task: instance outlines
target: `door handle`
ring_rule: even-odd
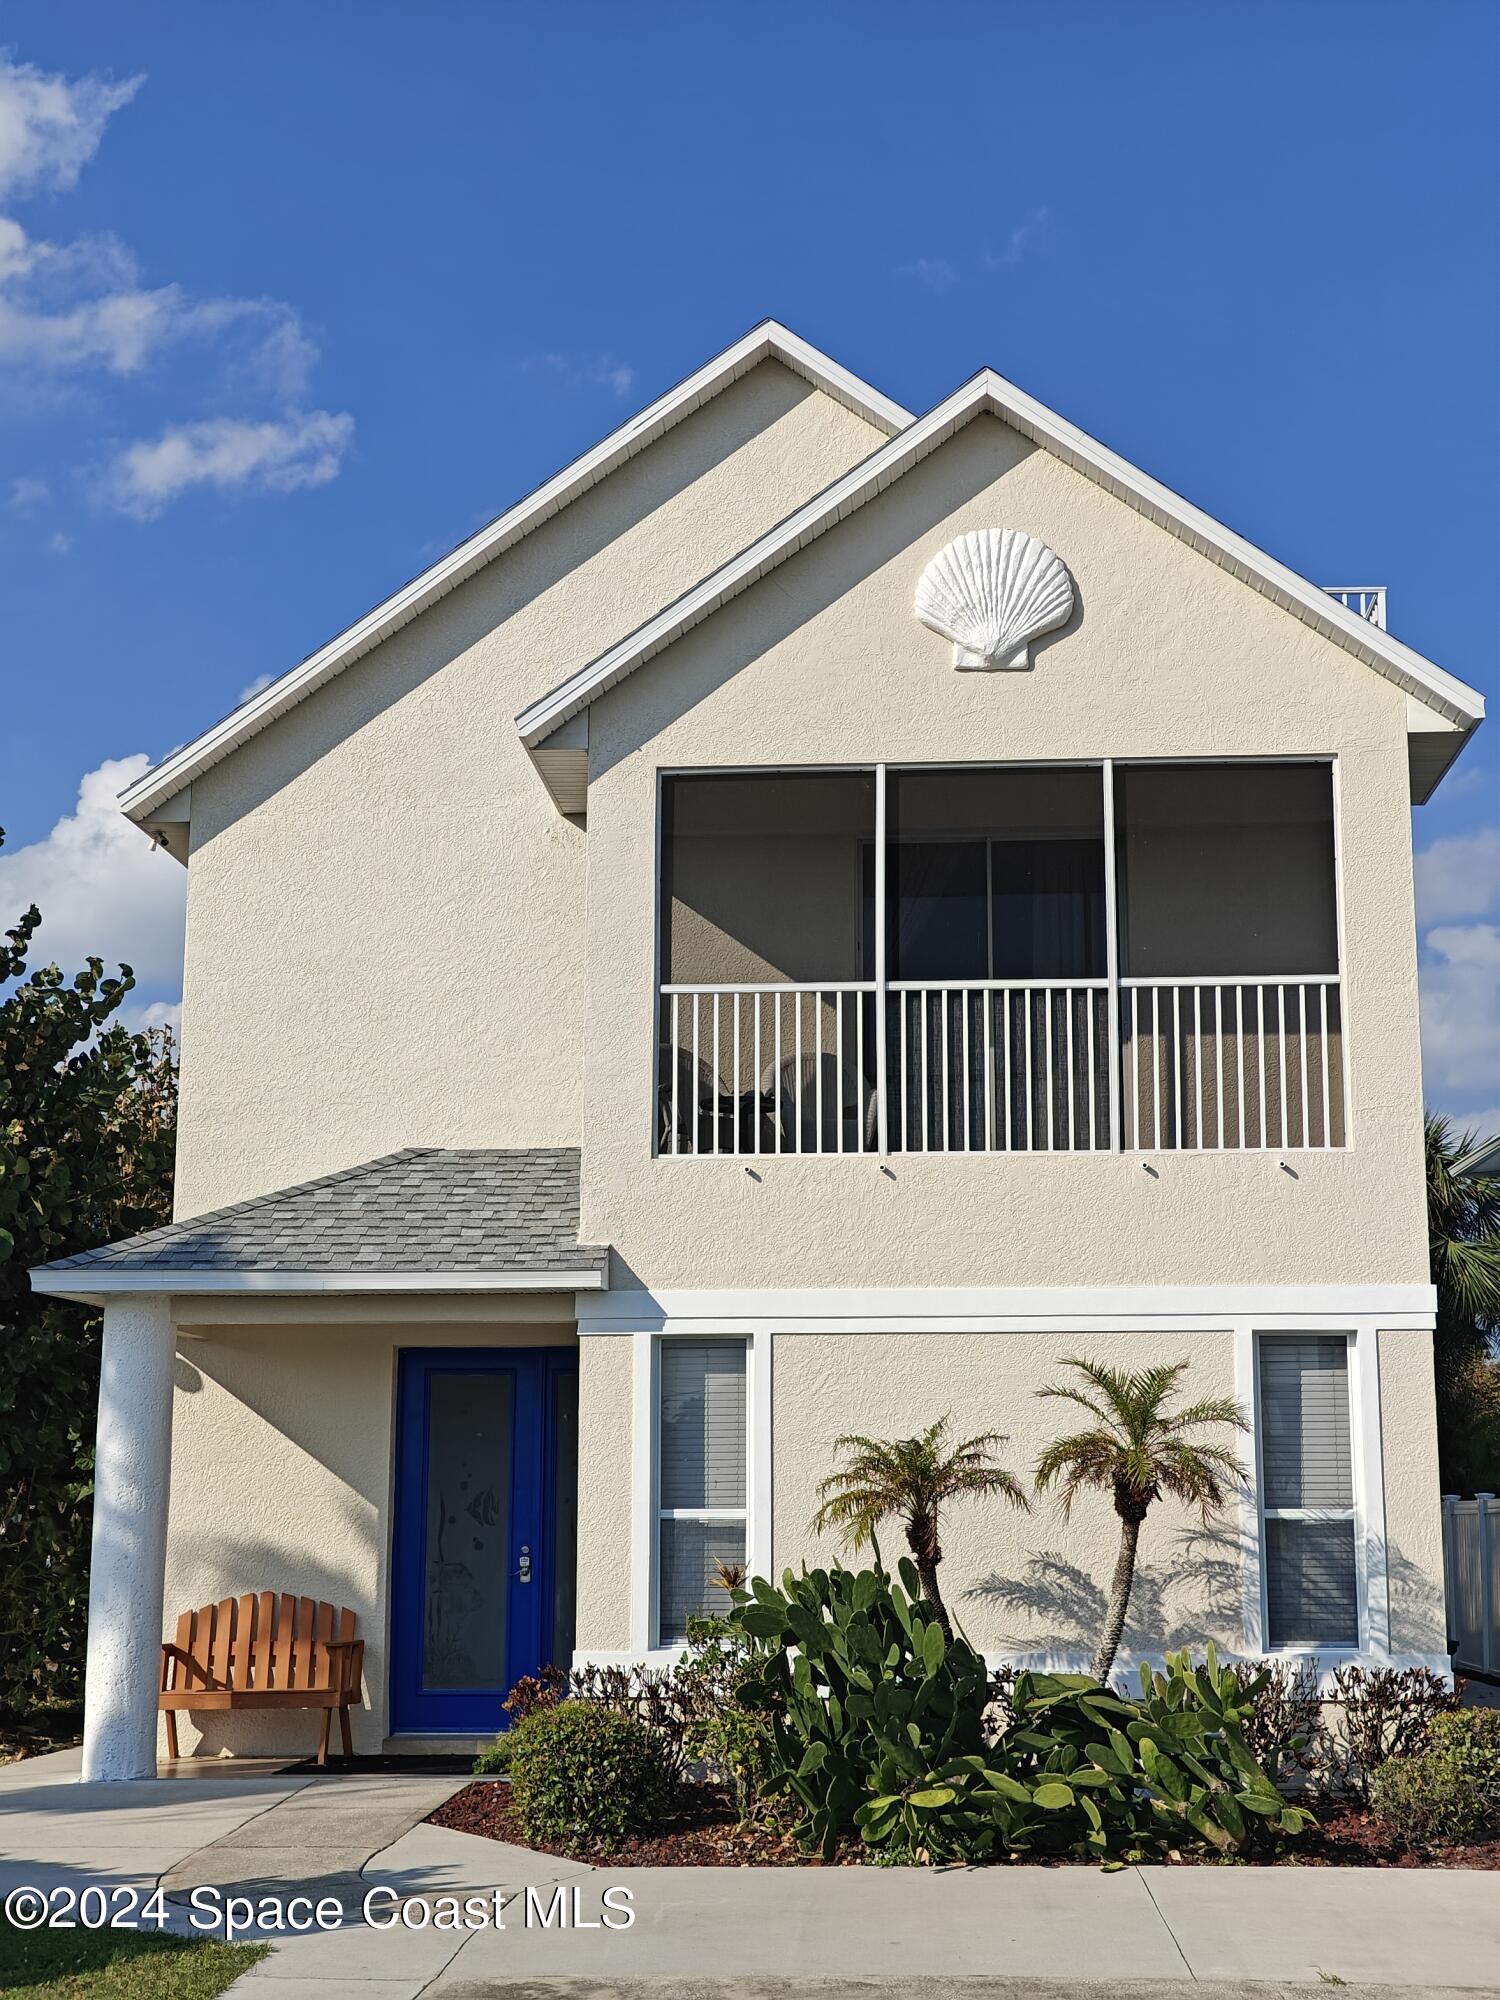
[[[515,1575],[522,1584],[529,1584],[532,1579],[532,1557],[529,1545],[523,1545],[519,1554],[519,1565]]]

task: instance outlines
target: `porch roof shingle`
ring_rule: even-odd
[[[84,1279],[160,1273],[168,1290],[171,1273],[358,1274],[367,1281],[385,1275],[409,1280],[422,1274],[560,1274],[560,1280],[583,1272],[606,1276],[607,1251],[579,1245],[579,1152],[573,1148],[508,1150],[413,1148],[49,1263],[34,1275],[70,1273]]]

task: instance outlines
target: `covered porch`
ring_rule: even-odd
[[[662,778],[655,1144],[663,1156],[1327,1149],[1345,1144],[1346,1111],[1333,770],[1330,761],[1105,762],[1089,765],[953,766],[676,774]]]
[[[606,1254],[579,1245],[577,1151],[414,1148],[33,1271],[35,1288],[103,1309],[82,1775],[88,1779],[142,1778],[157,1768],[160,1693],[181,1688],[186,1747],[201,1755],[312,1754],[320,1723],[296,1692],[328,1678],[349,1639],[363,1648],[363,1683],[352,1690],[355,1751],[464,1746],[494,1734],[513,1680],[572,1652],[577,1540],[577,1296],[605,1286]]]

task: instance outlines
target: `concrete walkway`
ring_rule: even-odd
[[[1184,1996],[1191,1982],[1215,1982],[1214,2000],[1324,1984],[1379,1991],[1380,2000],[1500,1992],[1500,1876],[1475,1872],[1200,1868],[923,1870],[905,1869],[596,1869],[420,1823],[463,1779],[374,1772],[320,1776],[299,1769],[83,1788],[65,1757],[0,1769],[0,1888],[163,1883],[175,1928],[188,1929],[190,1895],[330,1899],[339,1927],[275,1937],[272,1955],[235,1985],[235,2000],[419,2000],[522,2000],[525,1995],[631,2000],[849,2000],[940,1992],[949,2000],[1083,2000],[1108,1993]]]

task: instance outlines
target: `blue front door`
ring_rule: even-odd
[[[397,1449],[392,1579],[391,1730],[400,1734],[488,1733],[506,1726],[502,1699],[518,1679],[552,1662],[567,1667],[573,1646],[577,1465],[577,1357],[568,1349],[415,1349],[399,1356]]]

